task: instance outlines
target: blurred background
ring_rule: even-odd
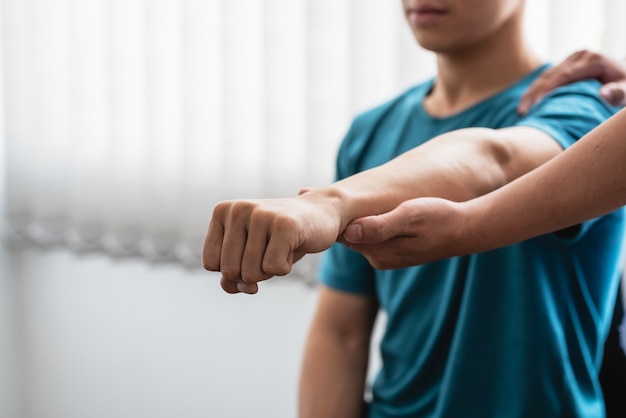
[[[315,257],[309,256],[297,264],[292,274],[262,284],[257,296],[227,295],[219,288],[219,275],[201,270],[199,254],[213,205],[223,199],[292,196],[300,187],[322,185],[333,179],[335,151],[353,116],[434,74],[434,57],[417,47],[403,19],[399,0],[0,0],[0,193],[2,240],[0,247],[0,418],[255,417],[294,418],[301,349],[315,301]],[[544,59],[556,62],[585,47],[620,58],[626,55],[626,3],[622,0],[527,0],[527,37]]]

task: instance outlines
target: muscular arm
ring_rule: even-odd
[[[441,135],[426,143],[407,152],[379,167],[355,175],[316,191],[319,196],[337,197],[337,212],[341,220],[339,231],[343,231],[347,223],[364,213],[379,214],[388,211],[409,198],[422,196],[441,197],[455,201],[465,201],[489,192],[504,185],[556,156],[562,149],[550,136],[534,128],[516,127],[496,130],[484,128],[468,128]]]
[[[346,244],[361,252],[378,268],[395,268],[425,263],[441,258],[485,251],[564,228],[607,213],[626,204],[626,111],[621,111],[593,130],[571,147],[544,165],[499,189],[481,197],[465,202],[457,203],[441,199],[416,199],[405,202],[389,213],[355,220],[345,231]]]
[[[304,355],[299,394],[299,418],[358,418],[362,417],[363,399],[369,355],[370,338],[378,306],[374,298],[340,292],[322,287],[317,309],[308,338]]]
[[[292,263],[304,254],[325,250],[334,242],[350,221],[359,217],[387,212],[405,200],[423,196],[441,197],[457,201],[464,201],[496,189],[545,162],[559,153],[562,149],[550,136],[536,129],[525,127],[499,129],[471,128],[443,134],[381,166],[355,175],[328,186],[313,190],[297,198],[253,201],[232,201],[219,203],[214,211],[203,251],[203,262],[206,269],[222,272],[222,287],[229,293],[242,291],[254,294],[257,290],[256,282],[276,275],[284,275],[290,271]]]
[[[480,250],[515,242],[534,236],[564,228],[607,213],[626,204],[626,113],[622,111],[592,131],[570,148],[553,160],[506,187],[480,199],[466,204],[467,215],[477,223],[473,227],[478,233]]]

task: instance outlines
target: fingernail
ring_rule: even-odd
[[[349,241],[353,242],[362,240],[363,236],[362,226],[359,224],[353,224],[348,226],[344,232],[344,237]]]
[[[236,285],[238,291],[244,293],[251,293],[251,289],[244,283],[240,282],[239,281]]]

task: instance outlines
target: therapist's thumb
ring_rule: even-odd
[[[372,244],[379,243],[398,236],[400,232],[396,226],[398,222],[394,222],[394,214],[392,212],[387,214],[376,216],[370,216],[356,219],[348,225],[344,232],[343,236],[346,241],[356,244]]]

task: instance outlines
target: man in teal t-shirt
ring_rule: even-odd
[[[321,282],[330,289],[375,298],[387,317],[387,326],[380,347],[382,367],[373,384],[369,417],[600,417],[603,412],[601,392],[597,379],[601,356],[601,342],[609,319],[609,301],[614,300],[624,224],[624,214],[620,211],[573,228],[479,255],[451,258],[421,266],[395,270],[374,270],[363,256],[338,243],[325,254],[320,273]],[[522,117],[515,110],[521,95],[544,66],[511,87],[449,117],[431,117],[423,107],[424,98],[431,91],[434,81],[421,84],[395,99],[356,118],[337,155],[339,179],[382,164],[404,151],[415,147],[442,133],[468,127],[504,128],[514,126],[528,126],[545,131],[565,149],[611,114],[613,110],[597,98],[598,83],[589,81],[561,88]]]
[[[421,266],[389,271],[375,270],[358,254],[336,244],[325,256],[320,272],[319,300],[305,348],[299,394],[300,418],[451,418],[604,417],[604,408],[597,375],[621,261],[624,215],[621,211],[580,225],[491,252],[442,260]],[[430,196],[463,201],[488,193],[548,161],[614,112],[597,97],[598,84],[586,81],[560,89],[521,117],[514,111],[522,91],[545,67],[522,41],[524,0],[402,0],[408,24],[420,46],[437,53],[437,77],[356,118],[338,153],[338,182],[290,199],[222,202],[215,208],[203,250],[204,267],[222,272],[221,286],[229,293],[257,293],[257,282],[289,271],[293,262],[306,253],[323,251],[332,245],[352,219],[388,212],[407,199]],[[375,322],[381,309],[387,314],[380,349],[382,364],[367,404],[363,403],[371,341]]]
[[[479,255],[451,258],[421,266],[394,270],[374,270],[363,256],[337,243],[324,256],[320,272],[320,299],[305,352],[300,392],[301,417],[357,417],[365,412],[357,406],[373,324],[380,309],[387,317],[380,344],[381,368],[372,384],[366,415],[370,418],[415,417],[604,417],[604,408],[598,378],[604,340],[617,287],[625,216],[620,211],[575,227]],[[491,128],[504,135],[519,130],[533,136],[540,132],[565,149],[616,111],[597,97],[598,83],[589,81],[560,88],[522,117],[515,112],[519,99],[531,82],[545,69],[520,41],[523,1],[460,2],[428,3],[404,1],[405,14],[418,43],[436,53],[439,76],[356,118],[339,150],[337,161],[338,181],[379,166],[410,150],[428,147],[431,139],[470,128]],[[426,173],[415,178],[416,195],[448,197],[453,200],[464,200],[489,190],[471,190],[466,195],[448,191],[456,174],[468,184],[483,182],[480,168],[467,174],[459,165],[484,166],[485,177],[499,176],[494,166],[538,161],[532,153],[547,143],[530,141],[501,160],[498,150],[470,150],[453,162],[422,159],[425,169],[437,170],[444,164],[453,178]],[[487,154],[490,161],[477,161]]]

